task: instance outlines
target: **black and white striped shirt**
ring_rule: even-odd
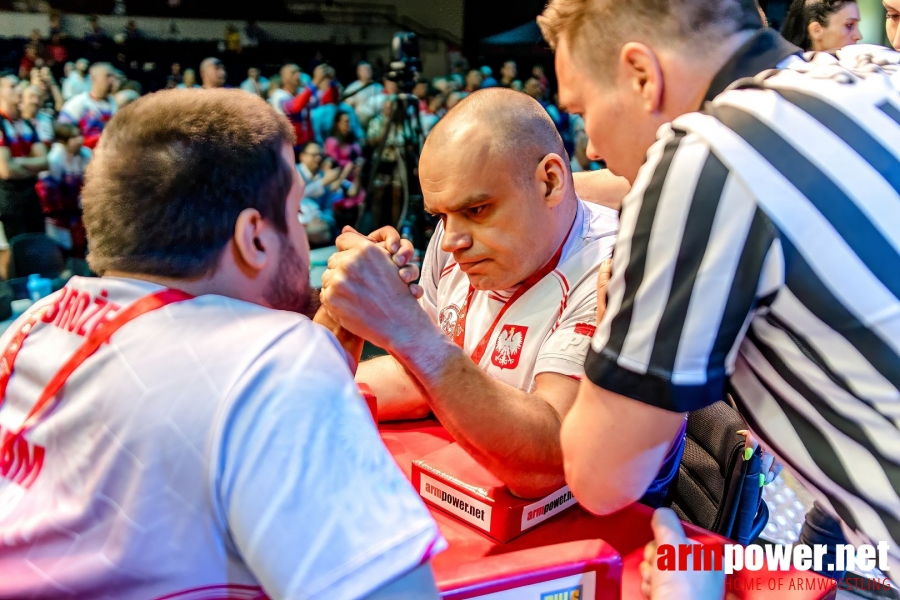
[[[722,399],[727,386],[757,435],[842,518],[853,540],[889,541],[894,557],[900,553],[900,238],[900,54],[871,46],[850,48],[833,55],[794,56],[754,78],[742,80],[707,104],[702,112],[682,116],[663,129],[623,206],[605,317],[598,328],[586,366],[588,377],[600,387],[671,411],[691,411]]]

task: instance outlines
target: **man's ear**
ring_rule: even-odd
[[[662,70],[658,59],[652,49],[642,43],[630,42],[624,45],[620,52],[620,76],[627,79],[632,90],[641,97],[644,109],[649,113],[657,112],[661,104],[664,85]]]
[[[279,237],[272,224],[266,221],[256,209],[249,208],[243,210],[236,219],[234,234],[232,241],[234,258],[240,269],[250,276],[253,276],[264,269],[268,262],[274,259],[275,254],[279,251]]]
[[[552,153],[545,156],[536,168],[536,176],[543,188],[545,202],[550,209],[556,206],[564,199],[568,187],[570,186],[569,173],[565,160],[558,154]]]

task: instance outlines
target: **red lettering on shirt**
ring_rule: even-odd
[[[51,304],[43,317],[43,322],[52,323],[58,328],[82,337],[88,337],[100,324],[112,319],[121,306],[108,300],[108,292],[104,289],[98,296],[93,297],[87,292],[68,288],[64,288],[55,302]]]
[[[0,426],[0,477],[13,482],[24,488],[30,487],[39,475],[44,461],[45,449],[28,441],[21,435],[16,435]]]
[[[577,323],[574,330],[575,333],[590,337],[593,337],[596,331],[596,325],[592,325],[587,323]]]

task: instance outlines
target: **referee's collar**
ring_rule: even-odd
[[[765,70],[774,68],[789,56],[802,53],[801,49],[784,39],[779,33],[772,29],[766,28],[758,31],[738,50],[720,70],[713,79],[708,90],[704,101],[709,102],[722,93],[734,82],[747,77],[752,77]]]

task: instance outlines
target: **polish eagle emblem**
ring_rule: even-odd
[[[514,369],[517,367],[521,350],[527,333],[527,327],[512,325],[506,325],[501,331],[497,339],[492,357],[492,363],[496,366],[502,369]]]
[[[455,305],[449,305],[442,310],[439,315],[439,326],[444,333],[452,338],[459,334],[458,325],[460,308]]]

